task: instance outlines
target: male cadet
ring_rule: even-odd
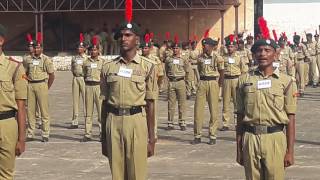
[[[175,41],[172,45],[173,52],[173,56],[166,57],[165,64],[165,68],[167,76],[169,80],[168,87],[168,125],[167,130],[173,130],[174,128],[173,123],[175,111],[176,101],[178,100],[179,121],[178,121],[181,132],[186,130],[185,118],[186,114],[186,85],[185,81],[190,69],[188,60],[181,56],[181,45],[178,41],[178,37],[176,35]]]
[[[92,141],[92,123],[93,116],[94,106],[95,104],[96,108],[98,115],[98,120],[100,137],[101,139],[101,105],[102,101],[100,97],[100,76],[103,64],[103,60],[99,57],[100,52],[99,47],[100,49],[100,45],[99,45],[97,36],[93,36],[91,45],[89,48],[90,58],[89,56],[83,65],[83,70],[85,85],[85,112],[86,116],[85,121],[85,134],[82,140],[82,142]]]
[[[273,68],[273,63],[276,57],[276,50],[277,46],[275,41],[268,38],[257,40],[251,49],[255,56],[258,64],[258,68],[248,73],[241,76],[239,80],[237,95],[237,129],[236,133],[237,145],[237,162],[244,167],[247,180],[284,180],[284,168],[291,166],[294,162],[295,117],[296,107],[296,84],[293,79],[289,76],[281,73],[277,70]],[[284,127],[286,127],[286,133],[284,133]]]
[[[313,42],[312,39],[313,37],[311,33],[307,33],[306,35],[307,41],[306,45],[310,56],[310,61],[306,63],[308,66],[307,65],[305,70],[308,72],[305,72],[305,77],[308,77],[306,83],[310,82],[309,84],[313,86],[314,88],[318,86],[317,85],[319,80],[319,75],[318,77],[316,70],[317,72],[317,54],[316,50],[317,42]]]
[[[25,72],[22,64],[18,62],[11,58],[6,57],[3,51],[3,46],[5,41],[6,31],[5,27],[0,24],[0,93],[0,138],[0,180],[12,180],[14,175],[15,163],[15,156],[20,156],[25,150],[25,126],[26,118],[25,101],[27,98],[27,82],[25,79]]]
[[[29,82],[28,87],[28,97],[27,101],[28,113],[28,122],[27,141],[31,141],[34,140],[34,134],[36,119],[36,110],[37,102],[39,106],[42,118],[42,142],[49,142],[50,124],[48,95],[48,91],[53,83],[55,78],[53,64],[50,58],[43,54],[42,39],[42,35],[39,31],[37,34],[37,42],[34,44],[35,50],[33,57],[26,62],[26,70],[27,78]],[[48,78],[48,81],[45,80]]]
[[[281,36],[278,41],[279,49],[279,57],[277,61],[276,59],[274,63],[274,67],[276,67],[280,70],[279,71],[290,76],[295,77],[295,69],[294,65],[295,57],[293,52],[291,48],[287,46],[287,41],[285,37]]]
[[[252,35],[248,35],[246,38],[246,42],[245,47],[246,48],[250,50],[252,46],[254,41],[254,37]]]
[[[154,100],[157,99],[157,81],[155,65],[152,61],[137,54],[137,47],[140,37],[140,31],[138,26],[134,23],[127,21],[129,23],[123,23],[116,34],[115,39],[120,39],[120,56],[113,60],[104,64],[101,76],[101,97],[103,98],[102,111],[102,153],[108,157],[113,180],[147,180],[147,157],[153,156],[156,142],[154,132]]]
[[[320,46],[319,35],[316,30],[316,34],[314,36],[316,44],[316,54],[317,52],[316,59],[318,71],[318,75],[320,75]]]
[[[237,53],[240,55],[241,59],[242,60],[244,65],[243,69],[243,73],[245,73],[249,71],[249,65],[252,60],[252,54],[250,50],[246,48],[243,40],[241,38],[238,42],[238,48]]]
[[[191,64],[190,58],[190,54],[189,43],[187,42],[182,42],[181,57],[186,60],[187,60],[189,64],[188,66],[190,69],[188,71],[188,77],[186,77],[186,89],[187,99],[190,99],[192,95],[195,90],[194,83],[191,81],[194,79],[194,75]]]
[[[197,45],[197,41],[196,38],[194,38],[196,39],[191,42],[190,58],[191,66],[192,66],[192,70],[194,74],[194,78],[192,83],[194,83],[194,88],[196,94],[197,89],[197,85],[200,79],[199,70],[198,72],[197,62],[201,52],[197,49],[196,50]]]
[[[158,57],[152,54],[151,53],[150,51],[151,43],[149,34],[147,34],[146,33],[144,42],[141,43],[140,46],[142,50],[142,56],[149,59],[153,61],[154,64],[156,64],[155,68],[156,74],[157,87],[157,91],[159,94],[159,89],[161,86],[164,74],[164,69],[162,65],[162,63]],[[154,107],[155,125],[154,129],[155,131],[155,136],[157,140],[157,129],[158,115],[157,111],[158,107],[158,97],[157,95],[157,99],[154,100]]]
[[[202,40],[203,52],[198,59],[198,63],[197,64],[200,76],[200,80],[198,86],[196,97],[194,113],[194,140],[190,143],[197,144],[201,143],[202,130],[204,115],[204,108],[207,100],[210,113],[209,128],[209,144],[211,145],[216,144],[216,131],[218,127],[218,110],[219,88],[223,82],[224,61],[222,57],[217,54],[213,53],[214,47],[218,46],[218,42],[208,37],[207,37]]]
[[[310,61],[305,59],[309,59],[309,53],[306,46],[302,43],[300,41],[300,36],[298,35],[294,35],[293,39],[294,43],[293,48],[293,52],[295,53],[296,71],[297,69],[296,78],[298,83],[298,87],[300,95],[300,97],[302,97],[304,96],[305,84],[305,80],[304,76],[305,72],[305,61]]]
[[[73,75],[72,87],[73,103],[73,110],[72,123],[70,127],[71,129],[75,129],[78,128],[79,107],[80,101],[80,94],[82,98],[82,102],[84,102],[85,96],[85,84],[84,79],[83,66],[84,62],[86,62],[88,57],[87,56],[85,52],[86,52],[86,46],[84,41],[84,37],[82,33],[80,33],[78,49],[78,53],[77,55],[72,57],[71,66],[71,71]]]
[[[223,127],[219,130],[224,131],[230,130],[229,129],[231,109],[230,106],[231,99],[232,97],[234,108],[234,112],[236,112],[236,89],[238,81],[239,76],[243,73],[245,72],[245,65],[240,56],[237,54],[236,49],[236,40],[234,39],[234,35],[229,35],[226,39],[225,37],[226,42],[226,46],[228,51],[228,54],[223,57],[224,59],[224,71],[223,94],[223,115],[222,113]]]

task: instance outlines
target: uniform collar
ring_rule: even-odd
[[[137,52],[135,56],[132,60],[132,61],[129,62],[134,62],[138,64],[142,63],[141,62],[141,59],[139,55],[138,54]],[[123,63],[127,63],[126,62],[122,56],[119,56],[116,60],[117,62],[115,63],[119,63],[121,60]]]
[[[91,56],[90,59],[89,57],[90,61],[100,61],[99,55],[98,58],[97,56],[94,60]]]
[[[42,52],[39,57],[36,57],[33,53],[32,58],[35,59],[41,59],[43,56]]]
[[[272,76],[278,78],[280,77],[280,71],[278,69],[274,69]],[[262,74],[262,70],[261,72],[259,68],[256,68],[255,70],[255,74],[258,74],[264,77],[263,72]]]

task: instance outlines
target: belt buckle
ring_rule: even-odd
[[[268,129],[267,126],[263,125],[259,125],[254,127],[255,134],[258,134],[256,135],[261,134],[267,134],[268,133]]]
[[[130,109],[126,108],[119,108],[119,116],[124,116],[130,114]]]

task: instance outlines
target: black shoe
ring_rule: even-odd
[[[82,140],[80,141],[83,142],[87,142],[92,141],[92,139],[88,137],[84,136]]]
[[[168,130],[174,130],[174,127],[173,126],[169,126],[165,129]]]
[[[219,130],[222,131],[228,131],[229,129],[229,127],[225,126],[224,126]]]
[[[29,142],[34,141],[34,138],[32,137],[27,137],[26,140],[26,142]]]
[[[186,126],[180,126],[180,130],[182,131],[186,131]]]
[[[215,145],[216,143],[216,139],[210,139],[208,143],[210,145]]]
[[[315,84],[314,83],[312,87],[314,88],[317,88],[317,85]]]
[[[192,145],[200,144],[201,142],[201,138],[196,138],[192,141],[191,142]]]
[[[49,140],[49,138],[47,137],[42,137],[42,142],[48,142]]]
[[[71,129],[77,129],[78,127],[78,125],[72,125],[68,128]]]

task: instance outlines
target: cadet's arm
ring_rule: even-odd
[[[147,118],[148,136],[148,157],[150,157],[154,155],[154,148],[156,141],[155,137],[155,133],[154,129],[155,125],[154,106],[154,100],[148,99],[146,101],[146,110]]]
[[[54,81],[55,77],[54,73],[49,73],[48,76],[49,74],[48,84],[48,88],[49,90],[52,85]]]
[[[19,156],[25,151],[25,131],[26,115],[25,104],[25,100],[18,99],[17,98],[16,103],[18,107],[17,117],[18,129],[18,141],[16,147],[16,155]]]
[[[289,167],[289,166],[293,165],[294,161],[294,150],[295,132],[295,115],[293,114],[288,114],[289,122],[287,126],[286,127],[286,132],[287,146],[287,150],[285,158],[285,162],[284,162],[285,167]]]
[[[219,82],[219,87],[222,87],[223,86],[224,78],[224,70],[219,70],[219,75],[220,73],[218,84]]]
[[[237,152],[237,162],[241,165],[243,165],[243,158],[242,151],[243,147],[242,147],[243,131],[243,124],[242,124],[244,116],[243,114],[237,114],[237,118],[236,133]]]

